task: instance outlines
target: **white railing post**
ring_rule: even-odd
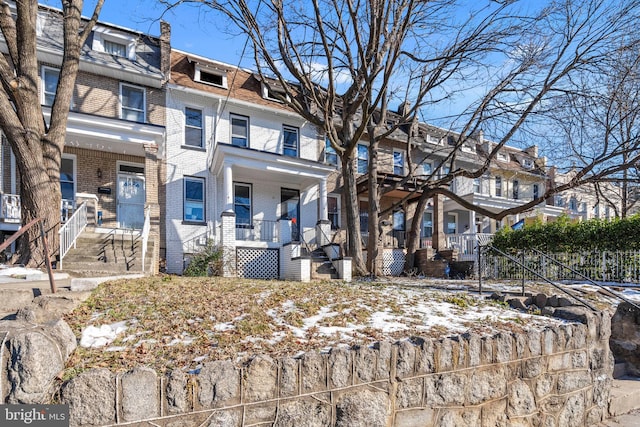
[[[61,227],[59,231],[60,248],[59,253],[60,255],[58,268],[62,270],[62,261],[64,257],[72,247],[76,247],[77,238],[84,230],[87,224],[87,205],[84,201],[80,206],[66,222]]]
[[[145,210],[145,219],[142,231],[142,272],[145,273],[145,263],[147,247],[148,243],[148,239],[150,231],[150,208],[148,205]]]

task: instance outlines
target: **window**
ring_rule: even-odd
[[[498,152],[497,157],[498,160],[503,161],[508,161],[509,159],[508,155],[504,153],[500,152]]]
[[[593,208],[593,216],[597,218],[599,218],[600,214],[600,208],[599,203],[596,203]]]
[[[136,43],[137,35],[119,31],[113,28],[100,27],[98,26],[94,28],[93,35],[92,49],[96,51],[128,59],[133,61],[136,60]]]
[[[327,138],[325,141],[325,162],[329,164],[336,165],[337,167],[338,163],[338,158],[336,150],[335,150],[331,144],[330,140]]]
[[[368,147],[363,144],[358,144],[357,149],[357,172],[361,174],[367,173],[368,169]]]
[[[513,185],[512,190],[512,197],[514,200],[518,200],[519,198],[519,182],[518,180],[514,180],[512,184]]]
[[[248,147],[248,135],[249,121],[247,117],[232,115],[231,118],[231,141],[232,145],[242,147]]]
[[[202,114],[202,110],[195,109],[186,107],[185,110],[185,129],[184,144],[188,146],[199,147],[203,147],[203,137]]]
[[[60,172],[60,180],[61,192],[63,201],[69,201],[73,202],[75,199],[75,159],[72,157],[64,157],[61,159]]]
[[[196,64],[194,70],[194,80],[203,83],[214,86],[225,88],[227,87],[227,79],[225,70],[212,69],[206,68],[200,65],[201,64]]]
[[[298,157],[298,129],[294,127],[288,126],[283,126],[283,154],[287,156]]]
[[[474,178],[473,183],[473,192],[476,194],[480,194],[481,188],[481,183],[480,178]]]
[[[252,205],[251,203],[252,197],[251,193],[252,189],[250,184],[246,184],[234,183],[234,211],[236,215],[236,227],[245,228],[252,226]]]
[[[502,197],[502,178],[503,177],[497,176],[495,178],[495,196],[498,197]]]
[[[144,88],[122,84],[121,83],[120,90],[121,119],[139,122],[145,122],[146,111],[145,110],[146,103],[145,96],[145,92]]]
[[[57,86],[59,78],[59,70],[47,67],[43,67],[42,72],[42,81],[43,99],[42,104],[46,106],[52,106],[55,98]]]
[[[523,159],[522,163],[525,168],[529,169],[533,168],[534,163],[532,159],[526,158],[524,159]]]
[[[606,206],[605,209],[605,215],[606,219],[610,219],[611,217],[611,210],[610,206]]]
[[[446,234],[455,234],[457,231],[457,215],[455,214],[447,214],[446,217]]]
[[[533,184],[533,199],[537,199],[539,196],[539,185],[537,184]]]
[[[564,207],[564,198],[560,195],[556,195],[555,198],[555,206],[560,207]]]
[[[261,89],[263,98],[268,99],[274,101],[281,102],[284,100],[290,100],[284,89],[280,87],[276,88],[272,87],[265,83],[263,83]]]
[[[433,219],[432,221],[433,214],[430,212],[425,212],[423,216],[423,221],[422,226],[421,237],[432,237],[433,233]]]
[[[111,40],[104,39],[103,44],[104,52],[117,56],[122,57],[128,57],[127,52],[127,47],[125,44],[116,42]]]
[[[405,229],[405,212],[402,210],[397,210],[393,212],[393,230],[396,231],[404,231]]]
[[[368,202],[366,201],[360,201],[359,204],[360,229],[361,234],[362,233],[368,233]]]
[[[572,211],[577,211],[578,205],[577,201],[575,197],[572,197],[569,202],[569,209]]]
[[[339,207],[338,196],[327,195],[328,218],[331,223],[331,229],[335,230],[340,228],[339,221]]]
[[[405,174],[404,169],[404,154],[402,151],[398,151],[394,150],[393,153],[393,170],[395,175],[399,175],[402,176]]]
[[[184,221],[193,222],[205,222],[204,209],[205,203],[204,199],[205,191],[204,192],[205,182],[203,178],[189,177],[184,177],[184,215],[183,217]]]
[[[430,176],[433,172],[433,166],[431,162],[424,161],[422,165],[423,173],[425,175]]]

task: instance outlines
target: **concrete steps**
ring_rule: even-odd
[[[76,247],[70,250],[62,261],[62,270],[76,277],[86,277],[105,276],[117,274],[138,273],[142,272],[142,239],[139,233],[116,230],[106,233],[100,233],[89,229],[81,234],[76,243]],[[145,262],[145,270],[149,270],[152,262],[155,243],[151,237],[147,244],[147,250]]]
[[[337,271],[328,257],[322,248],[314,250],[311,254],[311,278],[317,280],[322,280],[339,279],[339,275]]]
[[[616,417],[634,412],[640,410],[640,378],[628,377],[621,377],[623,378],[614,379],[612,385],[610,394],[609,411],[610,416]],[[638,421],[640,427],[640,418]]]

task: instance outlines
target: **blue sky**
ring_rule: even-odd
[[[235,65],[238,65],[246,38],[242,36],[232,37],[220,32],[218,27],[214,23],[214,15],[201,11],[197,8],[182,4],[178,9],[166,13],[162,19],[170,23],[172,28],[172,47],[178,49]],[[159,35],[159,24],[158,20],[162,14],[163,8],[154,0],[106,0],[100,15],[100,21],[110,23],[153,35]],[[84,16],[89,16],[95,3],[89,0],[85,0]],[[59,0],[49,0],[44,3],[61,8]],[[241,64],[251,68],[252,57],[248,56]]]

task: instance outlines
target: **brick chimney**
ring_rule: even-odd
[[[165,21],[160,21],[160,38],[161,70],[164,76],[164,81],[165,83],[170,79],[171,59],[170,57],[171,53],[171,27],[169,23]]]

